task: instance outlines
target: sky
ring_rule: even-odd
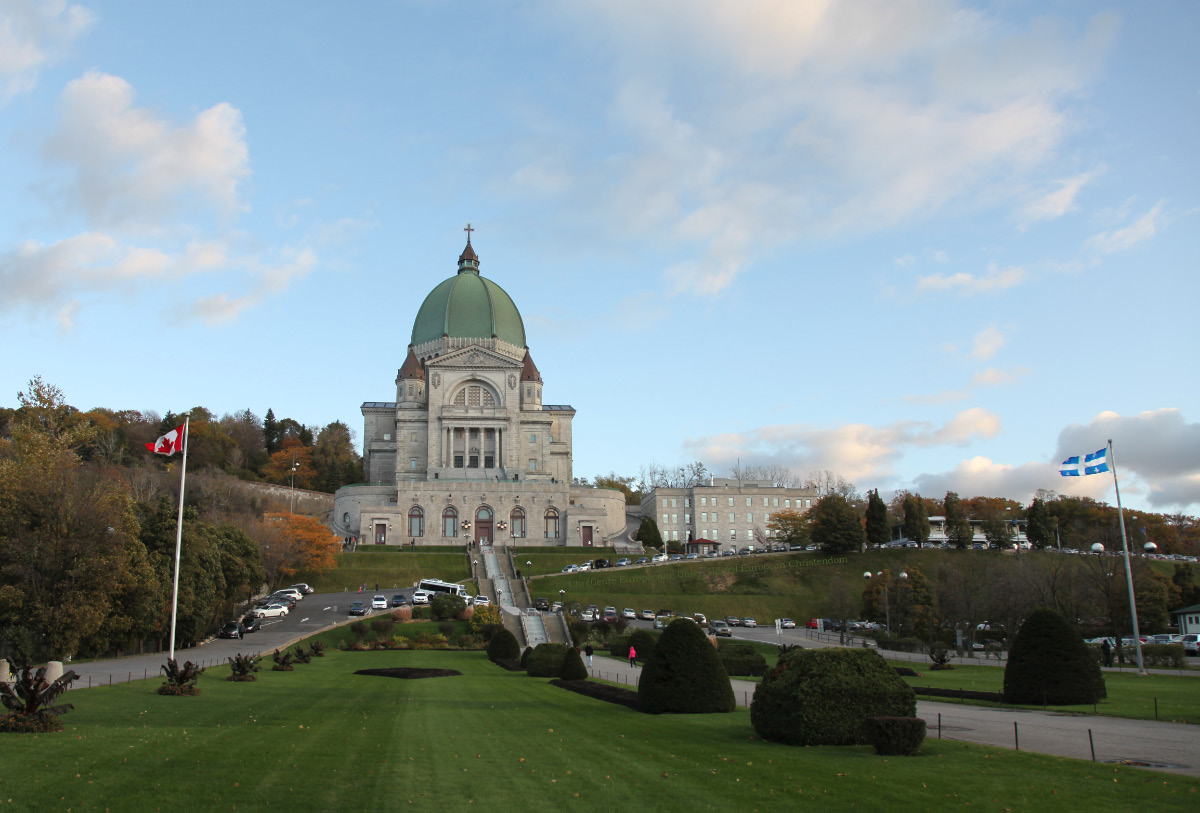
[[[58,387],[76,408],[275,413],[316,427],[340,419],[362,435],[361,402],[390,400],[423,297],[455,270],[469,221],[483,274],[503,287],[519,307],[548,402],[574,406],[574,474],[585,477],[700,461],[719,477],[741,462],[838,473],[864,489],[1031,498],[1038,488],[1115,502],[1112,476],[1060,478],[1059,461],[1113,443],[1125,507],[1200,515],[1200,379],[1197,375],[1200,153],[1200,4],[1079,2],[584,0],[572,2],[157,3],[0,0],[0,378],[6,407],[35,375]]]

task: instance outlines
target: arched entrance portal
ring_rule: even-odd
[[[475,538],[478,543],[488,545],[492,544],[493,540],[493,515],[491,510],[486,507],[482,506],[477,509],[475,517]]]

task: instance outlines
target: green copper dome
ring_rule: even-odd
[[[459,260],[459,270],[455,276],[443,281],[430,292],[419,309],[412,332],[411,343],[415,346],[447,336],[453,338],[496,338],[517,347],[526,347],[526,339],[522,319],[511,298],[500,286],[479,274],[477,257],[469,241]]]

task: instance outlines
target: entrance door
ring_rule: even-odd
[[[375,544],[386,544],[386,530],[387,528],[386,523],[379,523],[375,525]]]
[[[583,546],[588,547],[593,546],[593,526],[582,526],[582,542]]]
[[[475,537],[477,542],[484,545],[491,545],[493,541],[492,533],[493,523],[492,511],[486,507],[482,507],[477,510],[475,520]]]

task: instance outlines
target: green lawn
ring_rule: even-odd
[[[355,591],[365,582],[369,591],[373,591],[378,582],[380,591],[411,587],[421,578],[434,577],[449,581],[462,581],[471,575],[465,549],[454,553],[429,553],[418,548],[417,552],[367,553],[358,552],[338,554],[338,564],[336,569],[323,576],[301,573],[294,577],[294,583],[306,582],[318,592]]]
[[[209,669],[198,698],[159,697],[153,680],[69,693],[76,710],[65,717],[66,731],[56,735],[5,735],[0,801],[16,810],[158,810],[185,809],[238,810],[389,810],[413,804],[460,810],[476,804],[496,809],[716,810],[793,809],[805,803],[821,809],[940,809],[950,805],[989,809],[1194,810],[1198,779],[930,739],[915,758],[879,758],[867,747],[801,749],[764,743],[755,737],[746,710],[727,715],[647,716],[551,687],[545,681],[501,670],[479,653],[403,652],[332,653],[290,673],[261,672],[257,684],[224,682],[225,669]],[[459,669],[461,677],[409,681],[353,675],[355,669],[399,665]]]
[[[1120,673],[1104,672],[1108,697],[1095,706],[1100,715],[1155,720],[1155,698],[1158,704],[1158,719],[1200,725],[1200,678],[1175,675],[1152,674],[1142,677],[1130,672]],[[996,692],[1002,691],[1004,668],[992,666],[958,666],[952,671],[930,671],[928,664],[894,661],[892,666],[906,666],[920,673],[924,677],[904,677],[908,685]],[[1055,710],[1093,714],[1092,705],[1078,706],[1050,706]],[[920,696],[918,698],[957,703],[952,699]],[[964,701],[972,704],[995,705],[978,701]]]

